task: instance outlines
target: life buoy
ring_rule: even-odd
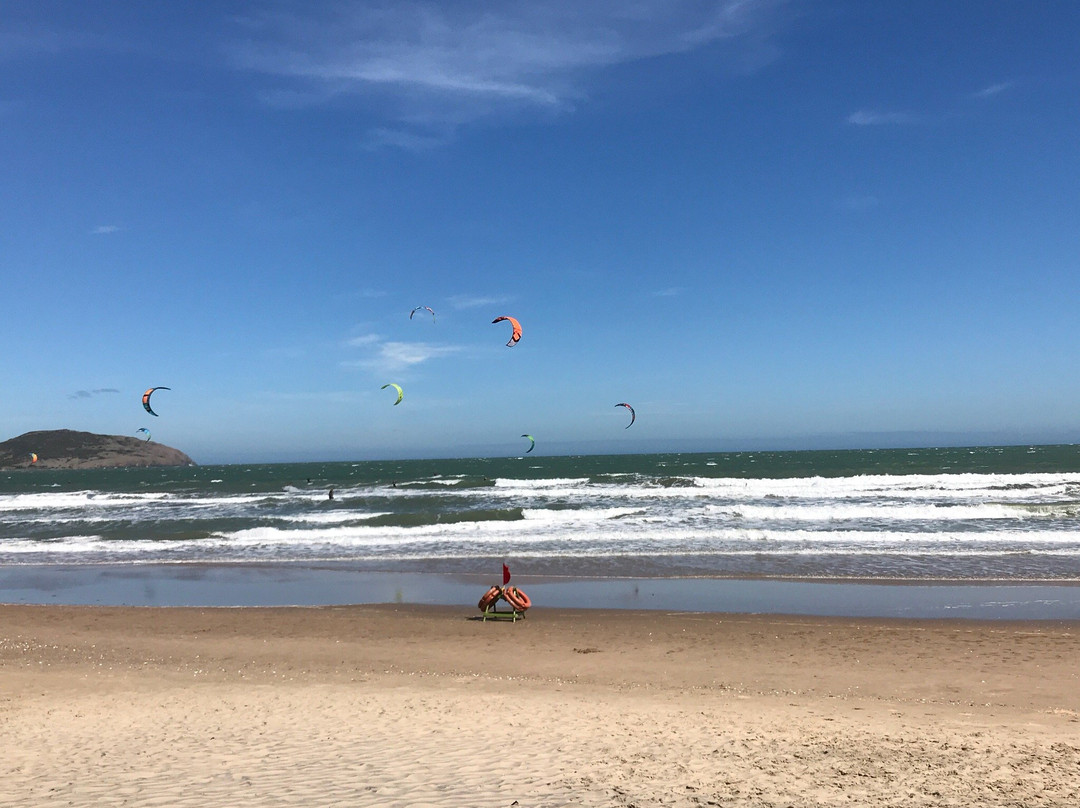
[[[503,594],[501,588],[497,586],[492,586],[481,598],[478,604],[478,608],[482,611],[486,611],[498,601],[499,597]]]
[[[516,587],[507,587],[503,592],[503,597],[516,611],[523,612],[530,608],[531,604],[530,598],[521,590]]]

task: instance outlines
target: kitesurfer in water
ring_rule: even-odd
[[[334,498],[334,489],[332,486],[329,490],[328,495],[328,500],[333,500]]]

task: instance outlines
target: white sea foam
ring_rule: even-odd
[[[134,502],[148,501],[160,501],[168,497],[168,494],[106,494],[93,491],[77,491],[77,492],[0,495],[0,514],[7,511],[48,510],[63,510],[79,508],[101,508],[117,505],[129,505]]]
[[[543,523],[550,526],[574,524],[578,525],[597,522],[642,512],[634,508],[622,507],[609,507],[589,509],[560,509],[556,510],[523,508],[523,515],[525,519],[531,522]]]
[[[774,497],[831,499],[864,496],[894,496],[905,499],[940,498],[945,497],[959,498],[1028,499],[1036,492],[1044,496],[1065,496],[1071,486],[1080,485],[1080,475],[1046,474],[1004,475],[957,474],[953,475],[890,475],[830,478],[820,477],[773,479],[693,478],[694,487],[735,497]],[[683,489],[667,489],[675,492]]]
[[[665,478],[626,472],[534,480],[493,474],[494,485],[457,487],[465,475],[401,477],[398,489],[382,483],[337,484],[335,501],[327,506],[324,489],[287,486],[238,494],[205,485],[173,492],[43,491],[0,495],[0,563],[51,563],[344,560],[379,563],[496,557],[551,559],[604,559],[629,570],[678,568],[823,573],[831,569],[887,571],[904,567],[919,575],[962,569],[1034,569],[1080,576],[1080,474],[950,474],[752,479],[677,474],[685,464],[672,462]],[[498,519],[499,512],[520,509],[521,519]]]
[[[1080,530],[1011,533],[996,531],[917,532],[878,530],[792,530],[695,527],[684,525],[655,530],[653,526],[616,519],[594,519],[578,522],[545,518],[515,522],[512,530],[500,521],[427,525],[410,528],[395,526],[329,525],[289,528],[262,526],[226,532],[199,539],[155,540],[152,547],[160,552],[173,553],[179,549],[226,550],[237,552],[256,547],[291,548],[296,551],[361,548],[482,544],[514,547],[517,554],[542,545],[549,552],[564,552],[571,547],[589,547],[591,552],[634,552],[692,554],[715,552],[734,554],[899,553],[904,554],[949,555],[1008,551],[1012,547],[1018,552],[1062,552],[1080,555]],[[67,536],[47,541],[13,537],[0,544],[0,554],[107,552],[114,555],[146,553],[146,541],[106,539],[97,534]],[[574,529],[588,523],[589,531]]]
[[[44,542],[23,537],[13,537],[4,541],[0,546],[0,556],[10,553],[15,554],[31,554],[46,555],[58,551],[70,553],[97,552],[101,550],[104,545],[103,537],[91,534],[85,535],[74,534],[49,542]]]
[[[589,478],[548,478],[531,480],[519,479],[504,479],[500,478],[495,480],[495,488],[510,488],[516,490],[536,490],[556,488],[571,488],[589,483]]]
[[[321,512],[313,512],[282,516],[275,521],[292,522],[306,524],[327,524],[358,523],[371,519],[391,515],[389,511],[373,512],[364,512],[349,510],[336,510]]]
[[[694,477],[675,478],[662,482],[649,478],[636,483],[616,480],[592,483],[586,478],[559,478],[542,480],[498,479],[490,496],[510,498],[564,499],[577,502],[611,496],[632,499],[704,500],[709,499],[748,501],[761,499],[822,500],[841,500],[890,497],[902,500],[952,501],[963,500],[994,501],[1027,501],[1076,496],[1080,491],[1080,475],[1044,474],[1012,475],[967,475],[888,475],[836,478],[814,477],[802,478],[758,479]],[[469,497],[473,491],[465,490],[460,495]]]
[[[859,503],[838,502],[826,504],[760,504],[742,503],[730,505],[705,504],[704,512],[714,516],[757,521],[804,521],[811,522],[861,520],[884,522],[962,521],[987,519],[1002,520],[1046,519],[1062,516],[1078,515],[1080,504],[1034,507],[1003,503],[963,504],[941,503],[906,504],[897,502]]]
[[[274,498],[272,494],[225,495],[194,497],[166,493],[150,492],[133,494],[125,493],[108,493],[89,491],[62,493],[41,493],[0,496],[0,515],[8,511],[40,510],[49,512],[77,509],[90,509],[128,508],[136,506],[165,504],[176,507],[214,508],[224,505],[230,506],[251,504]]]

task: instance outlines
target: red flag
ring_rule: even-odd
[[[510,580],[511,576],[508,566],[504,562],[503,567],[503,584],[504,586],[508,584]]]

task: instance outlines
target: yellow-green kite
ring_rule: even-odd
[[[402,387],[395,383],[389,383],[384,385],[379,389],[385,389],[388,387],[393,387],[397,392],[397,398],[394,403],[394,407],[403,400],[403,392]]]

